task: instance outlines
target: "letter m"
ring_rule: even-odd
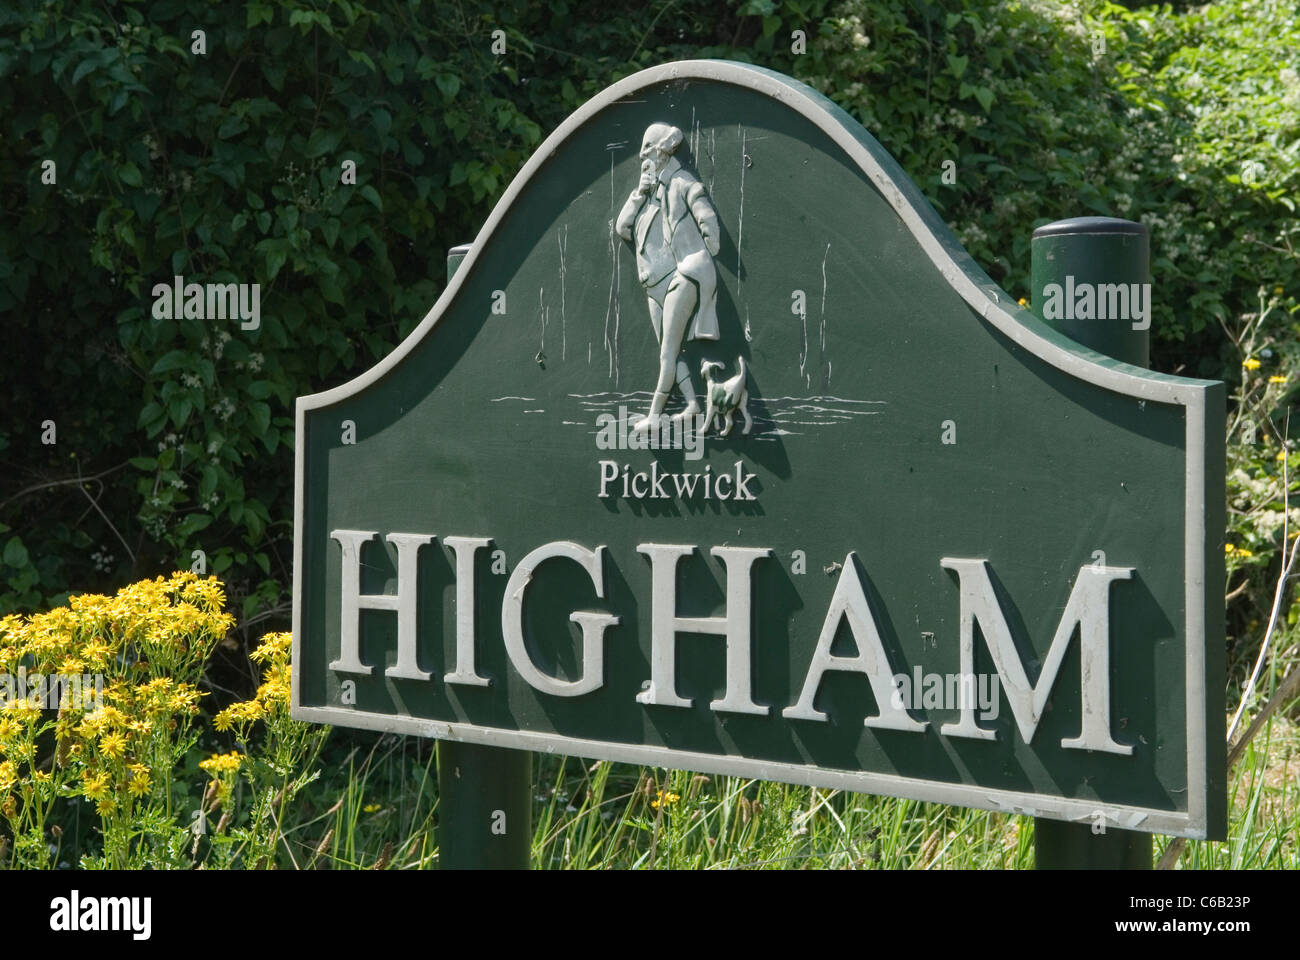
[[[101,929],[116,931],[129,929],[131,916],[131,901],[125,897],[103,897],[101,901]]]
[[[1098,312],[1101,319],[1115,319],[1126,320],[1135,319],[1130,315],[1129,292],[1128,284],[1100,284],[1097,289],[1097,296]]]
[[[235,283],[224,284],[210,283],[206,285],[206,319],[234,319],[238,314],[238,307],[239,285]]]
[[[1115,580],[1130,579],[1135,568],[1086,566],[1081,567],[1036,682],[1030,682],[991,581],[986,560],[942,558],[941,567],[958,573],[960,596],[960,658],[962,675],[974,675],[974,624],[978,622],[1024,743],[1031,743],[1076,629],[1080,638],[1082,723],[1081,736],[1060,741],[1063,748],[1094,750],[1125,755],[1132,754],[1132,746],[1116,743],[1110,735],[1109,638],[1109,586]],[[959,723],[943,725],[943,734],[991,739],[994,732],[975,726],[973,704],[966,703]]]

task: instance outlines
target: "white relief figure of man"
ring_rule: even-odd
[[[642,162],[640,180],[623,207],[616,222],[617,234],[635,248],[639,281],[646,290],[651,321],[660,346],[658,378],[648,415],[636,424],[635,430],[647,430],[663,412],[675,383],[682,393],[686,408],[676,416],[693,416],[701,411],[687,363],[680,356],[685,341],[719,339],[716,305],[717,275],[712,257],[718,253],[720,237],[718,217],[701,181],[673,155],[684,139],[681,129],[665,123],[653,123],[646,129],[640,151]]]

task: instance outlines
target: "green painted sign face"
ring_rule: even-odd
[[[619,82],[580,109],[543,144],[502,198],[431,313],[401,347],[357,381],[298,401],[293,713],[303,720],[829,786],[1198,838],[1223,832],[1223,384],[1163,376],[1099,356],[1056,333],[1017,305],[976,266],[895,162],[847,115],[801,83],[751,66],[702,60],[650,69]]]

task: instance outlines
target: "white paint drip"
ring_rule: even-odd
[[[618,272],[617,260],[616,235],[611,220],[609,235],[609,252],[611,268],[610,283],[604,326],[604,346],[609,362],[609,376],[613,377],[613,351],[610,336],[610,324],[611,314],[616,304]]]
[[[822,272],[823,286],[821,302],[820,334],[821,340],[821,349],[824,356],[825,350],[826,321],[825,316],[826,296],[827,288],[826,265],[829,253],[830,243],[828,242],[825,250],[822,266]]]
[[[614,144],[608,144],[606,148],[610,155],[610,212],[612,217],[615,203],[614,171],[615,167],[613,150],[615,146]]]
[[[714,191],[714,181],[716,173],[716,140],[715,131],[712,127],[710,130],[710,144],[709,151],[710,169],[708,193],[712,196]]]
[[[561,233],[557,230],[557,245],[559,249],[559,272],[561,283],[562,344],[562,360],[566,358],[567,352],[567,331],[566,308],[565,281],[566,274],[565,253],[567,246],[567,223],[563,229],[563,236],[561,240]]]
[[[743,242],[744,185],[745,175],[746,135],[742,125],[738,124],[738,132],[741,138],[740,189],[737,241],[737,252],[736,271],[738,296],[741,285],[741,266],[740,261]]]
[[[544,287],[539,287],[539,310],[540,332],[540,342],[539,351],[544,354],[545,334],[547,315],[547,311],[543,303],[544,291]]]
[[[808,344],[806,314],[806,304],[800,311],[800,315],[802,327],[802,350],[799,362],[799,368],[802,376],[805,372],[805,368],[808,352]]]
[[[620,267],[622,244],[617,245],[615,255],[615,273],[614,328],[613,353],[613,366],[615,387],[619,385],[620,380],[619,355],[619,340],[621,313],[621,299],[620,294],[621,284]]]

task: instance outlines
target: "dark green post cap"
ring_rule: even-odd
[[[1036,240],[1042,237],[1108,235],[1120,235],[1149,237],[1149,229],[1145,224],[1117,218],[1097,216],[1084,216],[1059,220],[1040,226],[1034,230],[1032,238]]]
[[[1042,225],[1033,232],[1031,247],[1031,309],[1040,319],[1075,341],[1105,355],[1141,367],[1148,367],[1152,296],[1149,268],[1149,228],[1144,224],[1111,217],[1086,216],[1066,219]]]

